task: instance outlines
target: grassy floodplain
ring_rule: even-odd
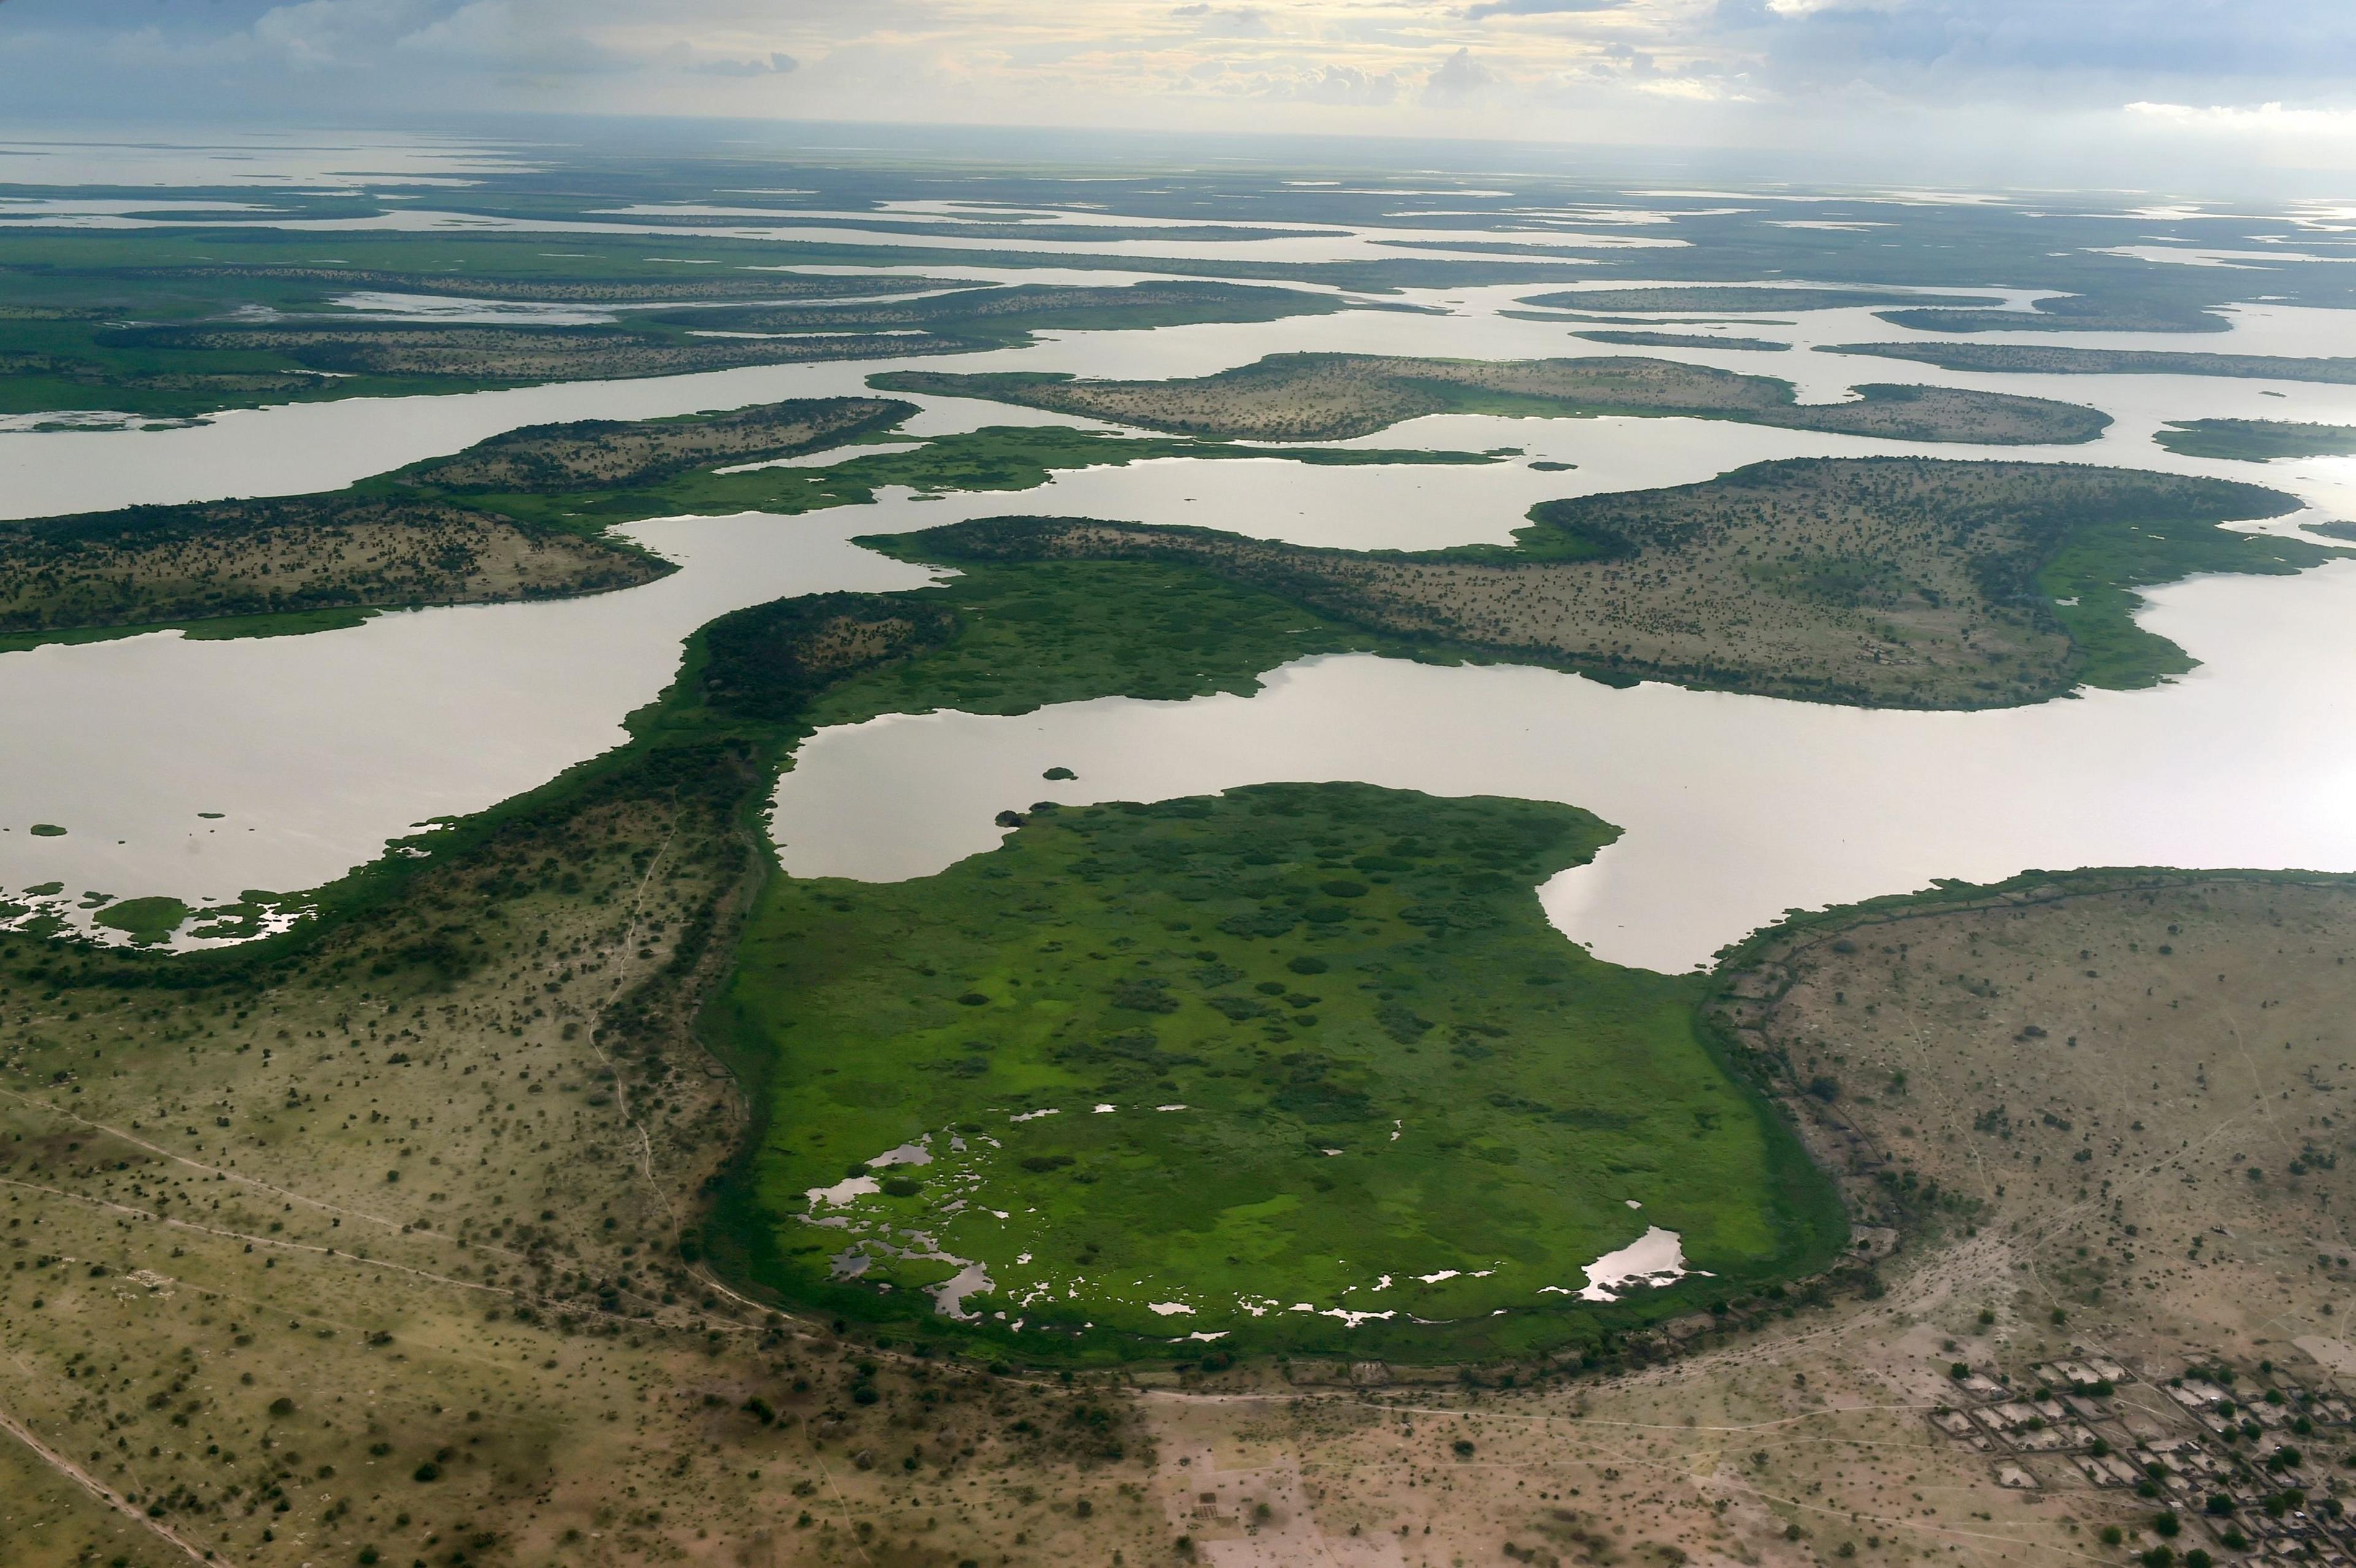
[[[2094,440],[2111,421],[2093,408],[2017,395],[1921,386],[1860,385],[1855,402],[1803,405],[1788,382],[1666,360],[1628,357],[1518,361],[1476,361],[1341,354],[1283,354],[1202,378],[1157,381],[1085,380],[1041,371],[969,375],[925,371],[888,372],[869,379],[880,389],[989,399],[1172,432],[1267,441],[1340,440],[1366,435],[1407,420],[1441,413],[1474,413],[1520,417],[1632,416],[1718,418],[1783,428],[1907,440],[2008,444],[2073,443]]]
[[[1840,1237],[1803,1163],[1703,1046],[1693,1010],[1704,984],[1595,962],[1547,926],[1533,889],[1615,836],[1587,814],[1554,805],[1324,784],[1258,786],[1204,800],[1036,812],[1000,851],[894,886],[781,879],[764,898],[721,1006],[736,1060],[764,1051],[767,1125],[732,1215],[755,1275],[787,1296],[862,1315],[937,1317],[933,1288],[957,1277],[973,1332],[1104,1356],[1218,1334],[1236,1349],[1318,1349],[1432,1359],[1572,1339],[1823,1262]],[[1608,1310],[1577,1300],[1585,1265],[1655,1225],[1681,1232],[1690,1265],[1715,1275]]]

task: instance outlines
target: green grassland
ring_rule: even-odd
[[[1551,805],[1324,784],[1258,786],[1207,799],[1035,812],[1001,849],[919,881],[889,885],[779,879],[765,893],[716,1015],[737,1056],[766,1052],[766,1129],[728,1216],[758,1280],[787,1297],[866,1317],[938,1317],[931,1288],[980,1263],[992,1285],[961,1302],[974,1333],[1086,1355],[1136,1353],[1208,1332],[1239,1351],[1308,1348],[1432,1359],[1578,1339],[1822,1263],[1841,1234],[1773,1124],[1719,1068],[1696,1030],[1702,983],[1598,963],[1546,925],[1534,887],[1616,836],[1590,815]],[[1656,1224],[1679,1232],[1700,1279],[1612,1306],[1575,1300],[1585,1265]],[[916,1144],[923,1164],[870,1164]],[[804,1195],[852,1179],[841,1203]]]
[[[2088,686],[2114,689],[2147,688],[2196,667],[2199,662],[2179,645],[2140,625],[2133,616],[2143,602],[2139,590],[2207,574],[2288,575],[2356,552],[2301,539],[2227,529],[2190,508],[2087,517],[2072,528],[2033,575],[2034,587],[2070,637],[2077,677]]]
[[[2202,458],[2256,462],[2323,456],[2356,455],[2356,427],[2291,421],[2223,419],[2175,421],[2154,434],[2156,443],[2172,453]]]
[[[960,560],[957,577],[924,594],[958,617],[958,636],[917,656],[853,676],[813,702],[810,717],[816,724],[858,723],[881,715],[951,709],[1007,715],[1115,694],[1152,700],[1257,692],[1265,673],[1303,656],[1339,652],[1379,652],[1430,656],[1426,648],[1181,561],[1045,560],[1012,564]]]

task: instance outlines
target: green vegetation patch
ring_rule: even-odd
[[[809,717],[817,724],[857,723],[881,715],[951,709],[972,713],[1022,713],[1047,705],[1118,695],[1159,701],[1259,690],[1261,674],[1309,655],[1356,651],[1406,651],[1410,645],[1196,565],[1167,561],[1043,560],[1011,563],[961,560],[958,576],[922,595],[956,617],[959,634],[944,645],[850,678],[815,701]],[[861,541],[914,560],[925,559],[926,535]]]
[[[95,924],[127,933],[134,943],[144,945],[165,942],[179,930],[194,912],[184,901],[168,896],[134,898],[112,904],[93,917]]]
[[[2173,453],[2201,458],[2258,462],[2320,456],[2356,455],[2356,427],[2290,421],[2223,419],[2175,421],[2154,434],[2157,443]]]
[[[1534,888],[1617,836],[1595,817],[1567,806],[1495,798],[1444,799],[1355,784],[1280,784],[1149,805],[1035,809],[1001,849],[910,883],[779,880],[763,895],[718,1015],[738,1057],[762,1057],[766,1130],[723,1216],[757,1278],[787,1297],[870,1317],[939,1317],[952,1307],[984,1334],[1118,1353],[1217,1334],[1237,1349],[1307,1347],[1436,1355],[1594,1335],[1601,1325],[1819,1262],[1840,1233],[1814,1172],[1704,1047],[1695,1019],[1704,982],[1599,963],[1547,926]],[[1707,1285],[1632,1291],[1623,1306],[1580,1300],[1587,1265],[1658,1226],[1676,1232]]]
[[[2280,575],[2293,573],[2354,552],[2298,539],[2234,531],[2217,526],[2202,507],[2180,508],[2151,507],[2134,516],[2113,515],[2084,519],[2075,526],[2035,576],[2035,586],[2072,640],[2080,679],[2089,686],[2115,689],[2148,688],[2197,667],[2198,662],[2177,645],[2136,624],[2133,613],[2144,603],[2137,590],[2208,573]]]

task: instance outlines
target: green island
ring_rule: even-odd
[[[0,525],[0,650],[179,625],[210,636],[288,633],[353,624],[376,609],[436,603],[485,603],[584,594],[634,586],[666,574],[669,564],[616,540],[521,526],[507,517],[444,501],[342,496],[134,507],[116,512]]]
[[[2345,552],[2308,540],[2233,531],[2218,524],[2286,515],[2299,503],[2276,491],[2211,480],[2088,466],[1895,459],[1792,459],[1756,464],[1698,485],[1540,503],[1512,544],[1413,553],[1312,549],[1203,530],[1074,518],[1001,517],[862,541],[902,558],[1001,574],[1038,564],[1156,563],[1201,569],[1378,639],[1383,652],[1549,665],[1622,683],[1643,679],[1863,706],[1975,709],[2048,700],[2075,687],[2140,688],[2194,667],[2182,649],[2134,623],[2140,589],[2204,572],[2291,573]]]
[[[1788,382],[1662,359],[1625,357],[1497,362],[1343,354],[1285,354],[1191,380],[1122,381],[1032,372],[967,375],[925,371],[886,372],[868,379],[876,389],[986,399],[1166,432],[1264,441],[1325,441],[1364,436],[1405,421],[1444,412],[1523,417],[1643,416],[1714,418],[1786,428],[1889,439],[2006,444],[2075,443],[2094,440],[2111,421],[2097,410],[2039,398],[1933,387],[1877,385],[1858,387],[1857,401],[1801,405]]]
[[[2256,462],[2323,456],[2356,455],[2356,427],[2293,421],[2228,419],[2207,419],[2175,421],[2155,433],[2154,441],[2166,450],[2181,455],[2215,459]]]
[[[1578,331],[1571,335],[1581,339],[1627,347],[1707,348],[1749,351],[1784,351],[1793,347],[1788,343],[1750,336],[1719,337],[1656,331],[1604,329]]]
[[[1870,288],[1827,288],[1697,284],[1673,287],[1612,287],[1554,292],[1525,297],[1522,304],[1546,308],[1586,312],[1756,315],[1844,308],[1891,306],[1995,308],[1998,302],[1981,296]]]
[[[2356,382],[2356,357],[2308,357],[2189,351],[2052,347],[2021,345],[1917,342],[1826,346],[1821,352],[1916,361],[1952,370],[2004,374],[2186,375],[2339,384]]]
[[[2090,296],[2072,294],[2037,300],[2026,310],[2006,309],[1985,303],[1965,309],[1939,305],[1877,311],[1878,317],[1891,324],[1917,330],[1961,334],[1997,331],[2104,332],[2222,332],[2231,329],[2230,320],[2198,303],[2160,297],[2136,298],[2132,295]]]
[[[734,1062],[758,1061],[765,1134],[721,1211],[751,1277],[789,1299],[866,1317],[958,1317],[979,1336],[1098,1358],[1216,1338],[1234,1350],[1321,1349],[1427,1360],[1597,1338],[1607,1320],[1652,1316],[1822,1264],[1842,1232],[1797,1147],[1713,1059],[1695,1026],[1704,983],[1592,960],[1547,925],[1534,887],[1615,837],[1591,816],[1552,805],[1324,784],[1259,786],[1205,799],[1033,812],[1001,848],[915,882],[777,880],[752,916],[714,1033]],[[1682,1237],[1685,1266],[1714,1276],[1601,1312],[1583,1268],[1657,1226]]]

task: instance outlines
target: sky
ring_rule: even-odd
[[[166,119],[425,119],[485,112],[947,123],[1496,140],[1739,150],[1977,176],[2162,178],[2244,168],[2356,172],[2356,0],[0,0],[0,116]]]

